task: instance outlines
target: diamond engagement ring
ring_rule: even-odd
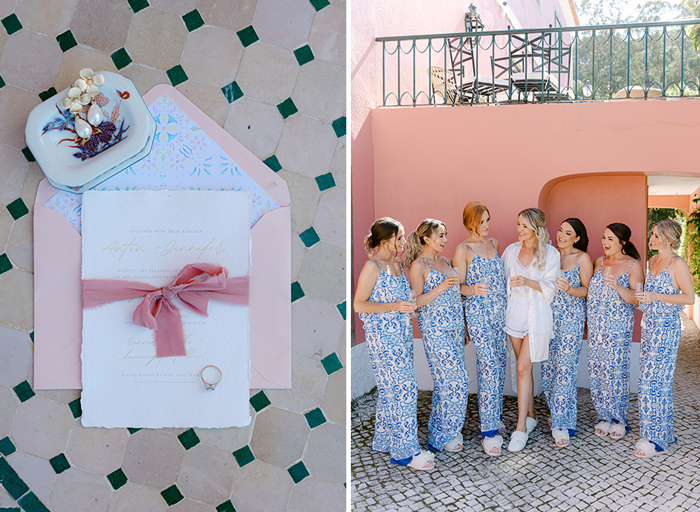
[[[207,390],[214,391],[216,386],[220,382],[222,375],[221,370],[216,366],[212,365],[208,365],[203,368],[201,372],[201,378]]]

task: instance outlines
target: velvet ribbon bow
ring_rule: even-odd
[[[145,297],[133,313],[132,320],[134,324],[155,330],[156,357],[186,356],[186,351],[181,316],[173,300],[176,296],[185,307],[198,314],[208,316],[207,310],[209,299],[232,304],[247,305],[249,294],[249,276],[229,277],[227,269],[215,265],[203,263],[187,264],[169,285],[159,288],[144,283],[122,280],[100,279],[83,280],[83,309],[91,308],[114,302],[142,297]]]

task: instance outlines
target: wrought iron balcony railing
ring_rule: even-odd
[[[603,101],[620,99],[660,97],[699,97],[700,57],[688,32],[700,19],[682,21],[498,31],[485,31],[445,34],[376,38],[382,44],[383,106],[452,105],[484,103],[558,102],[567,101]]]

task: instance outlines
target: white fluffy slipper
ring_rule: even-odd
[[[512,432],[510,443],[509,441],[508,450],[512,452],[517,452],[522,450],[525,446],[527,442],[528,438],[528,432],[517,431]]]

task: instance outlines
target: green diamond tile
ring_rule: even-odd
[[[338,138],[342,137],[342,136],[346,135],[346,117],[344,116],[337,119],[332,122],[332,126]]]
[[[111,54],[111,58],[117,69],[120,70],[129,65],[132,61],[130,56],[124,47],[123,47]]]
[[[256,459],[250,448],[246,445],[240,449],[233,452],[233,454],[239,466],[242,467],[250,463]]]
[[[341,303],[336,305],[336,306],[339,311],[341,315],[344,320],[346,319],[346,301],[344,301]]]
[[[0,508],[0,512],[22,512],[20,508],[16,507],[11,507],[7,508]]]
[[[14,220],[18,220],[29,212],[25,204],[21,198],[19,198],[6,205],[7,209],[13,218]]]
[[[29,335],[30,338],[33,343],[34,341],[34,331],[32,331]]]
[[[168,506],[172,506],[182,500],[184,497],[177,486],[174,483],[172,486],[162,491],[161,494],[165,500]]]
[[[221,89],[223,93],[229,104],[235,101],[244,95],[244,94],[237,82],[234,81],[229,84],[225,86]]]
[[[188,77],[181,65],[178,64],[172,68],[166,71],[166,73],[173,86],[176,86],[188,80]]]
[[[64,53],[77,45],[77,43],[71,31],[68,30],[56,36],[56,40],[57,40],[61,49]]]
[[[304,414],[308,425],[312,429],[326,422],[326,418],[320,408],[317,408]]]
[[[193,447],[197,445],[200,441],[200,439],[192,428],[191,428],[177,436],[179,440],[185,449],[188,450]]]
[[[266,407],[272,403],[270,401],[263,390],[262,390],[250,398],[250,403],[258,413],[259,412]]]
[[[8,456],[16,451],[15,447],[13,443],[9,437],[4,437],[6,438],[0,439],[0,453],[5,456]]]
[[[291,98],[284,99],[284,101],[277,105],[278,110],[284,119],[286,119],[292,115],[298,112],[298,110]]]
[[[3,80],[1,76],[0,79],[0,88],[4,87],[6,84],[4,80]]]
[[[39,92],[39,96],[42,101],[45,101],[53,96],[57,94],[56,88],[52,87],[40,93]]]
[[[23,156],[24,155],[28,162],[34,162],[36,161],[33,155],[29,149],[30,148],[26,147],[22,149]]]
[[[56,474],[59,474],[66,470],[70,468],[70,464],[67,459],[65,455],[62,453],[50,459],[49,462]]]
[[[133,434],[142,429],[140,428],[127,428],[128,432],[131,434]]]
[[[328,0],[310,0],[310,2],[317,12],[318,11],[319,11],[330,4]]]
[[[77,398],[69,403],[68,405],[71,411],[74,418],[78,418],[82,415],[82,411],[80,398]]]
[[[308,248],[319,242],[320,242],[320,238],[314,228],[311,227],[299,234],[299,236],[306,247]]]
[[[183,15],[182,17],[188,31],[191,32],[204,25],[204,21],[201,16],[197,9],[195,9]]]
[[[275,155],[273,155],[262,161],[264,162],[263,163],[269,167],[269,168],[275,172],[280,172],[278,171],[282,168],[280,163]]]
[[[118,489],[127,483],[127,478],[124,472],[120,468],[107,475],[109,481],[114,490]]]
[[[308,476],[309,476],[309,473],[302,461],[301,461],[296,464],[290,467],[288,470],[289,473],[294,482],[294,483],[298,483]]]
[[[127,0],[133,12],[136,13],[145,8],[149,6],[149,4],[147,0]]]
[[[321,362],[328,375],[330,375],[335,372],[339,370],[343,367],[336,353],[333,353],[321,360]]]
[[[17,503],[21,506],[23,511],[28,512],[51,512],[40,500],[34,493],[31,491],[17,501]]]
[[[244,47],[247,47],[259,40],[258,36],[252,25],[250,25],[237,32],[239,38]]]
[[[329,173],[322,175],[316,177],[315,179],[320,191],[324,191],[335,186],[336,184],[332,174],[329,171]]]
[[[294,54],[297,61],[300,66],[301,66],[313,60],[314,56],[312,50],[308,44],[294,50]]]
[[[7,32],[9,36],[10,35],[22,29],[23,28],[21,23],[16,15],[17,14],[12,13],[6,17],[1,20],[1,21]]]
[[[31,387],[29,383],[25,380],[13,388],[13,389],[22,403],[26,401],[35,395],[35,394]]]
[[[12,268],[12,265],[9,259],[5,253],[1,254],[0,255],[0,274],[4,273]]]
[[[227,500],[227,501],[217,506],[216,509],[217,512],[236,512],[236,510],[230,500]]]
[[[29,489],[28,487],[15,471],[4,458],[0,458],[0,482],[10,496],[15,500],[26,493]]]
[[[291,302],[294,302],[299,299],[305,296],[305,294],[299,282],[297,281],[296,281],[291,284]]]

